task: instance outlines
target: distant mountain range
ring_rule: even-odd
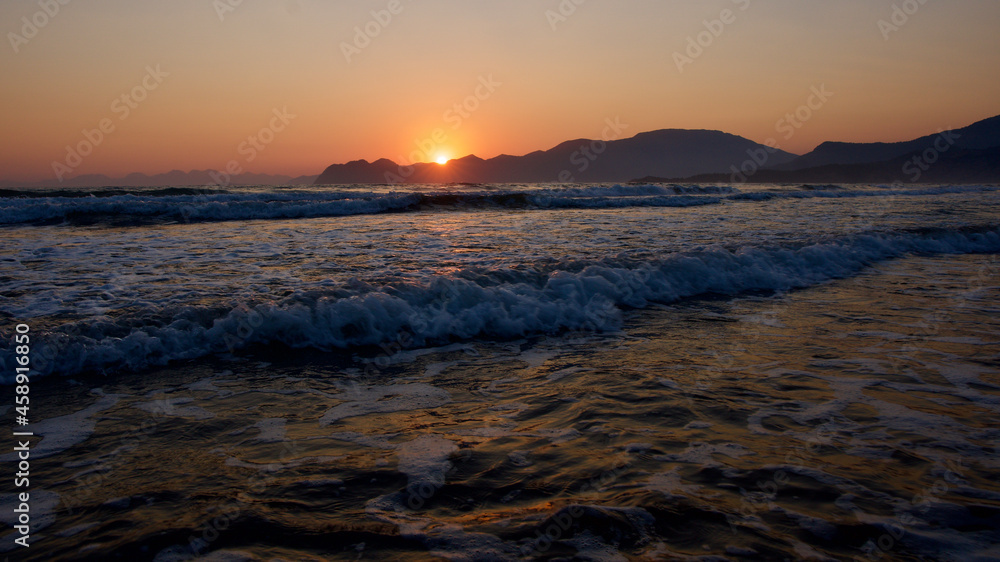
[[[720,131],[668,129],[642,133],[630,138],[609,141],[580,139],[564,142],[548,150],[518,156],[502,155],[487,160],[471,155],[444,164],[420,163],[407,167],[387,159],[330,165],[320,176],[241,174],[228,179],[211,170],[175,171],[157,175],[133,174],[117,179],[102,175],[82,175],[59,183],[56,179],[30,184],[0,181],[0,187],[204,186],[259,185],[431,183],[593,183],[613,182],[808,183],[1000,183],[1000,115],[960,129],[943,131],[906,142],[884,143],[825,142],[808,154],[798,156]]]
[[[906,142],[886,143],[857,143],[825,142],[812,151],[789,162],[778,164],[769,162],[751,173],[732,169],[713,173],[690,176],[646,176],[633,181],[648,182],[669,181],[700,182],[819,183],[1000,183],[1000,115],[976,123],[965,128],[943,131]]]
[[[277,175],[244,173],[228,178],[212,170],[196,170],[188,172],[176,170],[152,176],[136,172],[120,178],[113,178],[100,174],[80,175],[60,182],[55,179],[32,183],[0,181],[0,187],[6,188],[27,187],[69,188],[76,187],[147,187],[170,186],[174,187],[215,186],[219,187],[257,185],[290,185],[313,184],[317,176],[303,176],[295,177],[284,175]]]
[[[1000,183],[1000,120],[998,116],[955,130],[943,131],[907,142],[887,143],[857,143],[825,142],[806,155],[796,156],[737,136],[717,131],[697,130],[664,130],[642,133],[631,138],[606,142],[588,139],[568,141],[546,151],[538,151],[522,156],[503,155],[487,160],[472,156],[450,161],[445,165],[423,162],[406,168],[386,158],[370,163],[364,160],[329,166],[317,180],[316,184],[371,183],[529,183],[554,182],[658,182],[875,183]]]
[[[749,154],[767,151],[769,162],[776,165],[794,161],[795,155],[768,147],[738,136],[717,131],[668,129],[642,133],[627,139],[606,141],[589,139],[580,139],[564,142],[546,151],[538,151],[522,156],[502,155],[486,160],[472,155],[451,161],[444,165],[433,163],[419,163],[406,167],[387,159],[381,159],[371,163],[361,160],[329,166],[317,179],[317,184],[374,183],[497,183],[620,182],[642,175],[680,177],[726,170],[730,165],[747,160]]]
[[[943,147],[950,147],[958,149],[981,150],[1000,147],[1000,115],[976,123],[962,129],[943,131],[906,142],[886,143],[860,143],[824,142],[811,152],[798,158],[786,165],[772,166],[777,169],[797,170],[837,164],[846,165],[891,161],[897,158],[929,149],[939,150]]]

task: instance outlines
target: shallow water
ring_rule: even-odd
[[[46,413],[65,413],[34,426],[44,437],[76,435],[50,449],[38,476],[54,499],[52,524],[36,532],[37,552],[77,559],[180,559],[220,549],[266,559],[516,559],[521,556],[648,560],[713,554],[733,559],[865,558],[867,540],[884,547],[885,559],[987,559],[1000,538],[1000,460],[994,448],[1000,433],[999,262],[991,255],[892,261],[854,278],[784,295],[693,302],[630,313],[618,334],[573,334],[516,341],[465,343],[439,349],[403,349],[355,355],[262,351],[240,359],[188,363],[115,382],[85,379],[70,387],[47,385],[39,398]]]
[[[712,201],[711,205],[648,207],[642,203],[651,191],[693,190],[683,186],[601,186],[578,188],[531,187],[521,191],[576,201],[580,207],[613,201],[617,207],[580,208],[425,207],[407,212],[287,219],[262,212],[260,198],[295,199],[296,209],[322,207],[324,198],[356,196],[356,192],[296,191],[228,193],[239,210],[268,219],[115,226],[86,208],[110,198],[0,198],[15,220],[26,204],[69,213],[59,225],[10,224],[4,228],[8,243],[0,251],[0,312],[45,334],[42,358],[34,366],[43,373],[133,369],[274,342],[297,346],[344,347],[385,342],[406,329],[426,344],[473,337],[506,337],[580,329],[615,329],[620,323],[619,309],[673,301],[705,293],[736,294],[748,290],[784,290],[856,273],[868,264],[912,252],[953,253],[1000,251],[1000,227],[995,216],[1000,193],[995,187],[829,187],[815,189],[766,186],[700,187],[702,194],[682,197]],[[189,196],[184,208],[225,215],[226,206],[209,196]],[[71,219],[81,214],[99,222],[82,227]],[[146,196],[157,210],[172,197]],[[0,359],[10,359],[9,342],[0,342]],[[409,195],[363,193],[374,198],[422,195],[420,190]],[[718,199],[717,190],[725,191],[740,199]]]
[[[136,560],[257,560],[777,559],[986,560],[1000,556],[1000,454],[1000,290],[995,191],[972,189],[955,194],[755,199],[681,208],[424,210],[390,215],[142,226],[15,226],[19,235],[5,251],[19,266],[5,269],[3,312],[43,333],[62,324],[53,371],[32,384],[34,529],[29,559]],[[156,338],[191,342],[216,334],[224,344],[170,357]],[[387,321],[403,313],[421,315],[426,324]],[[9,519],[11,496],[3,495],[1,515]]]

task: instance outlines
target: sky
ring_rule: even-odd
[[[403,163],[475,155],[523,154],[575,138],[623,138],[648,130],[675,128],[724,130],[801,155],[826,140],[858,142],[906,140],[1000,114],[1000,3],[993,0],[613,0],[175,0],[1,0],[0,23],[7,42],[0,47],[0,99],[4,114],[0,151],[0,181],[36,181],[98,173],[119,177],[132,172],[208,169],[294,175],[318,174],[329,164],[384,157]]]

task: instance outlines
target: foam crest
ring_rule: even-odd
[[[476,338],[508,339],[533,334],[583,330],[604,331],[619,328],[623,310],[711,294],[734,295],[751,291],[780,291],[811,286],[835,278],[847,277],[876,262],[909,254],[982,253],[1000,252],[1000,227],[976,230],[934,230],[852,236],[804,246],[743,247],[735,251],[719,248],[676,254],[658,260],[614,259],[568,262],[545,268],[464,272],[434,277],[428,282],[379,286],[362,284],[334,293],[296,294],[252,307],[243,306],[222,314],[207,309],[168,311],[153,307],[130,317],[74,330],[64,325],[60,333],[39,334],[41,341],[36,367],[41,371],[70,375],[85,371],[136,370],[177,360],[233,351],[256,345],[278,343],[294,347],[349,348],[393,341],[408,333],[416,346]],[[12,349],[7,348],[0,359],[10,362]]]

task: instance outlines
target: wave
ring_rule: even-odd
[[[146,309],[124,318],[104,318],[67,325],[39,336],[33,366],[41,373],[111,372],[142,369],[170,362],[271,344],[328,349],[384,344],[407,334],[416,346],[476,338],[514,338],[534,334],[581,330],[604,331],[619,328],[624,310],[713,294],[734,295],[751,291],[779,291],[805,287],[853,274],[874,263],[910,254],[1000,253],[1000,225],[981,229],[935,230],[860,235],[801,246],[744,247],[735,251],[720,248],[672,255],[656,260],[612,259],[567,262],[533,269],[465,270],[450,276],[437,276],[424,283],[404,283],[374,286],[355,281],[335,292],[294,294],[281,300],[223,308]],[[13,349],[0,349],[0,360],[11,366]],[[7,369],[2,383],[11,383]]]
[[[0,224],[83,224],[110,223],[118,225],[137,225],[176,222],[192,222],[287,218],[303,218],[377,213],[405,209],[419,204],[420,196],[416,194],[388,194],[382,195],[333,192],[329,193],[222,193],[158,196],[128,194],[103,197],[87,197],[13,198],[0,201]]]
[[[382,192],[357,190],[325,191],[280,191],[254,192],[202,191],[186,188],[171,188],[123,193],[112,190],[83,195],[84,191],[60,192],[59,196],[20,195],[15,197],[0,197],[0,225],[84,225],[103,224],[118,226],[252,220],[313,218],[430,210],[503,209],[609,209],[635,207],[683,207],[720,204],[726,201],[760,201],[824,197],[914,196],[998,190],[996,186],[960,186],[902,190],[850,190],[835,186],[801,186],[797,190],[740,192],[731,186],[699,185],[615,185],[584,187],[471,191],[442,191]]]
[[[226,189],[215,187],[210,188],[202,187],[164,187],[160,188],[122,187],[104,187],[106,188],[52,189],[0,189],[0,198],[50,198],[54,197],[75,198],[95,197],[99,198],[126,195],[161,196],[190,195],[221,194],[231,193]]]
[[[879,191],[846,190],[840,186],[817,186],[804,185],[796,187],[801,191],[776,191],[772,190],[740,193],[727,196],[726,200],[765,201],[776,199],[840,198],[873,197],[912,196],[925,196],[998,191],[1000,187],[994,186],[942,186],[918,189],[897,189],[883,188]]]
[[[254,193],[233,193],[216,190],[207,192],[183,188],[172,188],[142,192],[102,191],[86,195],[80,190],[52,196],[51,192],[32,192],[0,199],[0,225],[47,224],[109,224],[120,226],[189,222],[311,218],[413,211],[431,209],[505,208],[616,208],[634,206],[678,207],[720,203],[719,199],[698,199],[699,195],[734,193],[734,189],[727,186],[624,186],[468,192],[456,191],[435,192],[305,191]]]
[[[557,195],[567,197],[611,197],[681,195],[713,195],[734,193],[739,191],[730,185],[685,185],[629,184],[625,185],[578,187],[541,190],[544,195]]]

